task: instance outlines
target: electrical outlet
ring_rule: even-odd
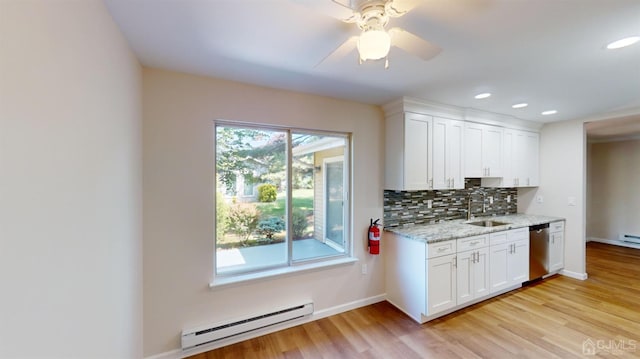
[[[362,271],[362,275],[366,275],[367,273],[368,267],[367,269],[367,264],[365,263],[366,264],[362,264],[361,271]]]
[[[430,209],[431,209],[433,204],[433,200],[429,199],[428,201],[427,199],[427,208]]]
[[[507,195],[506,200],[507,203],[510,203],[511,201],[511,195]]]
[[[536,199],[537,203],[543,203],[544,201],[543,196],[537,196]]]

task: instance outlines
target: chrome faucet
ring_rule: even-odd
[[[487,193],[483,190],[481,189],[477,189],[477,190],[473,192],[478,192],[483,195],[482,196],[482,214],[486,213],[486,204],[485,206],[486,197]],[[468,208],[467,215],[467,220],[469,220],[473,218],[471,211],[472,196],[473,194],[471,191],[469,194]]]

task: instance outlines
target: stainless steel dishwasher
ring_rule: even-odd
[[[549,249],[549,223],[529,227],[530,239],[530,248],[529,271],[529,280],[540,278],[549,273],[549,262],[548,257]]]

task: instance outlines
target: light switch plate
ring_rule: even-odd
[[[576,206],[576,198],[572,196],[569,196],[568,199],[568,205],[571,206]]]
[[[506,200],[507,203],[510,203],[511,201],[511,195],[507,195]]]
[[[432,208],[433,200],[429,199],[428,201],[427,199],[427,208],[431,209]]]

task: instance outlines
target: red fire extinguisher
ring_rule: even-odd
[[[368,245],[370,254],[377,255],[380,253],[380,231],[378,223],[379,219],[376,219],[374,222],[371,218],[370,225],[368,231]]]

